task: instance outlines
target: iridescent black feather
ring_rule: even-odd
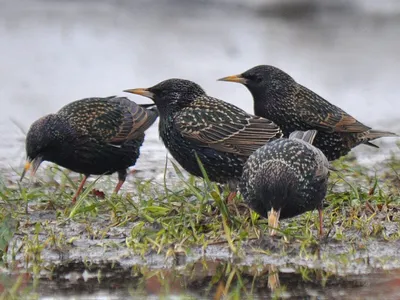
[[[334,160],[346,154],[354,147],[360,144],[364,143],[371,146],[376,146],[369,142],[379,137],[392,136],[396,136],[396,134],[388,132],[371,130],[371,128],[361,123],[338,107],[330,103],[312,91],[299,84],[289,75],[276,67],[266,65],[262,65],[253,68],[239,75],[226,77],[220,80],[233,81],[243,83],[249,90],[253,96],[254,102],[254,111],[256,115],[272,120],[282,129],[284,136],[288,137],[291,132],[298,130],[310,130],[312,129],[319,130],[313,145],[322,150],[329,160]]]
[[[169,79],[147,89],[134,89],[126,91],[150,97],[154,101],[160,113],[159,131],[160,136],[166,147],[178,163],[187,171],[196,176],[203,176],[196,160],[195,153],[198,155],[210,179],[215,182],[224,183],[234,182],[241,176],[243,165],[249,155],[269,141],[282,136],[279,127],[269,120],[249,114],[237,107],[218,99],[208,96],[200,86],[193,82],[181,79]]]
[[[60,109],[57,113],[45,116],[34,122],[29,129],[26,140],[26,149],[28,161],[50,161],[76,172],[87,175],[96,175],[118,173],[120,180],[125,180],[127,168],[134,165],[139,155],[139,149],[144,140],[145,132],[154,122],[159,117],[156,109],[146,109],[126,98],[113,96],[106,98],[88,98],[72,102]]]

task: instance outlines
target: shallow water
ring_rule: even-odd
[[[294,1],[296,6],[279,6],[273,1],[229,1],[166,1],[161,4],[156,1],[20,1],[0,1],[0,66],[0,136],[0,169],[11,171],[10,167],[20,167],[24,156],[24,134],[30,124],[42,115],[53,112],[73,100],[93,96],[125,95],[121,90],[137,87],[146,87],[170,77],[181,77],[197,81],[212,95],[233,103],[251,112],[253,102],[245,87],[215,81],[220,77],[240,72],[260,63],[273,64],[286,70],[300,82],[372,127],[400,132],[398,81],[400,77],[400,3],[388,0],[379,5],[372,1],[340,1],[334,5],[328,1]],[[227,262],[206,262],[213,271],[195,273],[197,277],[181,266],[158,267],[157,278],[142,268],[131,276],[131,271],[111,272],[110,277],[81,279],[82,270],[65,279],[68,269],[53,280],[40,280],[36,291],[45,299],[76,297],[97,299],[148,296],[152,299],[164,294],[190,295],[196,298],[212,298],[217,292],[217,285],[209,285],[209,281],[217,273],[216,269],[227,270]],[[394,298],[399,298],[396,289],[400,281],[396,272],[358,275],[333,276],[324,283],[313,274],[311,281],[304,280],[291,266],[284,266],[280,273],[281,283],[293,297],[348,298],[377,298],[382,291]],[[157,127],[153,126],[148,132],[136,169],[153,172],[157,178],[162,172],[166,153],[157,136]],[[268,299],[271,295],[268,285],[268,271],[263,275],[245,274],[245,284],[239,287],[239,292],[249,291],[249,282],[255,285],[255,298]],[[391,150],[399,152],[393,139],[384,139],[384,149],[367,151],[367,147],[361,145],[356,151],[360,161],[368,163],[388,156]],[[3,277],[0,281],[3,288],[16,278]],[[146,98],[126,95],[140,103],[148,103]],[[231,273],[225,272],[222,280],[225,285]],[[170,278],[170,283],[160,282],[159,276]],[[31,279],[27,277],[25,287],[32,285]],[[239,284],[235,276],[231,286]],[[247,273],[240,269],[237,274]],[[267,5],[253,5],[263,2]]]
[[[88,268],[81,264],[77,265],[71,264],[63,267],[53,273],[52,277],[42,279],[36,283],[32,283],[32,277],[28,274],[13,275],[12,279],[20,279],[22,283],[19,289],[32,296],[34,295],[43,299],[160,299],[223,299],[289,299],[383,299],[397,299],[400,295],[399,287],[400,279],[398,272],[381,272],[362,275],[341,277],[319,270],[309,270],[300,267],[294,268],[289,265],[282,267],[277,267],[273,265],[239,265],[218,260],[201,260],[173,269],[135,266],[130,269],[123,269],[117,265],[98,267],[94,265]],[[10,278],[0,277],[0,287],[10,288]]]

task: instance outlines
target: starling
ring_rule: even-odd
[[[353,148],[358,145],[363,143],[377,148],[379,147],[369,142],[380,137],[398,136],[393,133],[382,131],[371,130],[371,128],[361,123],[338,107],[330,103],[312,91],[299,84],[289,75],[276,67],[265,65],[261,65],[253,68],[239,75],[230,76],[219,79],[221,81],[227,81],[238,82],[244,84],[252,94],[254,101],[254,113],[258,116],[270,119],[280,127],[286,138],[292,132],[298,130],[302,131],[316,129],[318,133],[314,141],[314,146],[322,150],[322,151],[330,161],[345,155]]]
[[[113,96],[105,98],[88,98],[75,101],[63,107],[55,114],[50,114],[39,119],[31,125],[26,138],[26,145],[27,161],[20,180],[22,180],[27,170],[31,168],[34,175],[42,161],[50,161],[75,172],[84,174],[84,177],[71,202],[75,202],[83,187],[87,178],[92,174],[97,175],[110,175],[117,171],[119,182],[113,192],[117,193],[125,181],[127,174],[126,168],[134,165],[139,155],[139,149],[144,140],[145,132],[154,122],[158,116],[156,108],[146,109],[151,105],[139,105],[124,97],[117,97]]]
[[[272,141],[254,152],[248,159],[243,169],[243,174],[239,184],[239,187],[244,199],[250,207],[263,217],[267,217],[271,235],[275,234],[279,219],[290,218],[311,210],[318,209],[320,220],[320,235],[322,235],[322,204],[326,193],[329,174],[329,162],[323,153],[311,144],[317,132],[315,129],[304,132],[296,131],[290,134],[289,139],[283,138]]]
[[[236,185],[242,173],[243,164],[254,151],[272,139],[281,137],[282,133],[277,125],[270,120],[252,115],[233,105],[207,95],[205,91],[196,83],[181,79],[168,79],[152,87],[126,90],[125,92],[137,94],[148,97],[154,101],[160,113],[159,131],[161,139],[175,160],[187,171],[195,176],[202,177],[202,173],[196,158],[196,154],[202,163],[210,180],[219,183],[228,184],[232,190],[227,201],[232,200],[236,193]]]

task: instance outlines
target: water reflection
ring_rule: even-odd
[[[200,299],[260,299],[283,298],[312,298],[319,297],[328,298],[335,297],[356,299],[359,297],[372,299],[384,294],[386,298],[400,296],[399,290],[400,278],[396,272],[388,273],[379,273],[362,276],[356,276],[340,277],[322,270],[299,267],[295,269],[290,266],[258,265],[248,266],[215,260],[208,261],[204,260],[187,265],[170,269],[153,269],[149,267],[137,266],[127,270],[122,268],[118,264],[103,266],[86,266],[72,263],[67,266],[59,267],[47,276],[33,283],[31,277],[26,275],[14,276],[14,280],[8,277],[0,277],[0,288],[3,292],[13,290],[17,290],[22,294],[27,291],[45,299],[66,299],[70,297],[103,297],[141,299],[142,297],[171,298],[175,296],[185,296]],[[20,282],[16,288],[16,281]]]

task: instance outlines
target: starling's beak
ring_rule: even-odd
[[[247,83],[247,79],[245,79],[240,73],[239,75],[235,75],[224,77],[217,80],[220,81],[224,81],[235,82],[245,84]]]
[[[154,97],[154,93],[145,88],[135,88],[137,89],[132,89],[124,90],[124,92],[135,94],[136,94],[153,99]]]
[[[274,236],[276,233],[276,229],[278,228],[280,213],[280,209],[276,211],[274,208],[270,208],[272,209],[268,212],[268,218],[269,232],[270,236]]]
[[[31,163],[28,159],[28,161],[26,161],[24,168],[22,172],[22,174],[20,178],[20,181],[22,181],[26,173],[30,168],[31,167]]]
[[[42,157],[37,157],[33,160],[29,160],[29,158],[25,164],[24,169],[21,175],[20,181],[22,181],[27,171],[30,169],[32,170],[32,175],[34,176],[36,172],[43,160]]]

